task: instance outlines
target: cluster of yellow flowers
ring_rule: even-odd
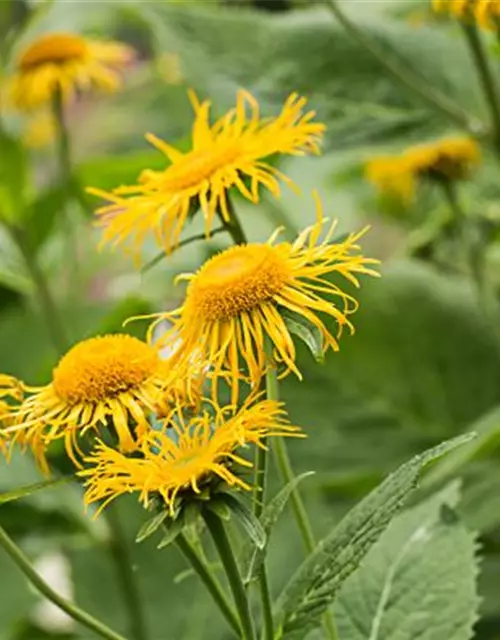
[[[414,199],[418,182],[422,178],[445,181],[466,179],[475,166],[479,164],[481,157],[481,151],[479,146],[473,139],[459,137],[441,139],[430,143],[417,145],[409,148],[399,155],[376,157],[367,162],[365,169],[366,178],[381,192],[395,197],[406,205],[410,204]]]
[[[377,261],[363,257],[357,243],[364,230],[336,243],[334,238],[335,224],[326,224],[318,198],[315,221],[292,242],[278,241],[279,229],[265,243],[247,243],[240,227],[238,245],[219,252],[193,274],[179,277],[188,281],[186,296],[180,308],[155,315],[146,342],[125,334],[99,336],[82,341],[70,349],[55,367],[50,384],[35,388],[5,376],[0,396],[11,400],[2,404],[3,436],[10,449],[17,443],[33,451],[43,471],[48,471],[46,452],[52,441],[63,439],[67,453],[86,482],[86,502],[106,504],[122,493],[136,492],[146,506],[153,495],[160,495],[173,513],[179,498],[196,495],[214,480],[249,489],[239,470],[253,466],[244,451],[249,447],[264,447],[267,437],[303,435],[300,429],[289,424],[282,403],[263,398],[259,391],[268,367],[277,367],[280,376],[299,372],[292,335],[285,316],[292,313],[298,322],[308,323],[321,335],[323,351],[337,350],[342,329],[354,330],[349,317],[357,308],[357,300],[341,288],[342,279],[358,287],[360,274],[377,275],[373,268]],[[187,218],[194,212],[204,218],[207,237],[217,216],[230,233],[237,221],[230,199],[231,188],[252,203],[258,203],[261,188],[279,197],[281,180],[291,185],[290,179],[268,162],[271,155],[317,153],[325,126],[315,121],[314,111],[304,111],[306,100],[293,93],[276,117],[261,118],[258,102],[246,91],[239,91],[235,107],[211,124],[210,103],[190,94],[195,114],[190,151],[182,152],[151,134],[146,138],[168,158],[162,171],[143,170],[135,185],[120,187],[109,193],[96,189],[90,190],[110,203],[98,210],[99,224],[104,228],[103,242],[130,248],[137,260],[146,237],[151,235],[168,255],[178,247]],[[21,56],[19,69],[8,90],[20,108],[39,104],[58,88],[66,99],[91,83],[110,90],[117,86],[113,65],[131,58],[129,48],[115,43],[106,46],[64,34],[42,37]],[[230,404],[221,404],[222,386],[231,394]],[[167,360],[160,357],[166,345],[172,353]]]
[[[461,19],[466,20],[474,21],[483,28],[488,29],[498,29],[500,26],[500,0],[432,0],[432,7],[437,12],[447,12]]]

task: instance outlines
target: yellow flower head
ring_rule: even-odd
[[[386,156],[372,159],[365,165],[365,178],[381,193],[394,197],[407,205],[411,203],[413,199],[415,191],[415,177],[413,172],[406,161],[402,158],[393,156]]]
[[[175,419],[170,422],[170,427],[162,431],[149,431],[141,440],[140,449],[142,457],[130,457],[100,442],[93,453],[84,460],[91,466],[78,474],[86,479],[85,500],[87,504],[103,500],[100,510],[123,493],[138,492],[140,501],[147,507],[152,497],[160,494],[173,516],[175,510],[176,498],[186,492],[197,494],[214,478],[218,478],[227,484],[247,490],[251,488],[238,474],[235,466],[251,468],[253,464],[238,451],[249,445],[263,446],[264,437],[301,435],[299,428],[288,425],[282,404],[269,400],[264,400],[252,405],[248,402],[237,412],[231,407],[215,408],[215,415],[207,411],[196,417],[186,420],[181,410],[176,411]]]
[[[474,14],[478,25],[486,29],[497,30],[500,28],[500,0],[477,0],[474,9]]]
[[[133,50],[126,45],[116,42],[105,42],[89,40],[73,33],[52,33],[41,36],[23,51],[17,60],[15,72],[6,82],[6,100],[19,110],[29,110],[51,102],[56,90],[61,92],[64,99],[69,99],[78,91],[84,91],[95,88],[105,91],[116,91],[120,85],[120,77],[118,71],[133,59]]]
[[[473,139],[462,137],[450,137],[410,148],[403,153],[403,161],[415,175],[431,177],[440,179],[455,180],[463,179],[469,176],[473,168],[480,163],[481,153],[479,145]]]
[[[294,343],[281,312],[285,310],[298,314],[320,331],[324,342],[324,352],[329,348],[338,349],[337,340],[326,327],[320,315],[332,318],[337,326],[337,338],[345,325],[353,332],[353,327],[347,316],[357,309],[357,301],[324,276],[336,274],[359,286],[356,274],[376,274],[367,266],[378,261],[363,258],[356,243],[365,231],[349,235],[343,242],[330,244],[335,227],[335,222],[328,230],[323,240],[319,241],[325,221],[321,219],[321,211],[318,207],[318,220],[314,225],[302,232],[293,244],[286,242],[275,244],[276,232],[266,244],[250,244],[233,247],[211,258],[195,274],[179,276],[189,282],[184,305],[170,313],[158,314],[158,319],[151,325],[150,334],[163,319],[168,318],[173,324],[163,337],[168,341],[178,335],[181,345],[171,358],[182,363],[196,352],[202,361],[211,367],[214,395],[217,395],[217,380],[220,375],[228,378],[232,391],[232,402],[237,400],[241,364],[245,365],[245,374],[252,385],[257,385],[265,368],[265,343],[268,338],[273,345],[275,359],[284,364],[283,376],[292,371],[300,377],[295,361]]]
[[[199,102],[192,92],[191,97],[195,113],[195,120],[192,130],[192,148],[185,154],[149,133],[145,138],[168,157],[169,165],[162,171],[144,170],[135,186],[118,187],[110,193],[90,188],[89,192],[110,202],[96,212],[100,217],[99,224],[104,228],[103,243],[123,244],[137,255],[146,237],[153,231],[159,245],[169,253],[176,247],[193,203],[198,204],[205,221],[206,233],[209,234],[214,217],[219,213],[227,222],[230,217],[227,199],[227,190],[234,186],[245,198],[254,203],[259,202],[259,190],[262,185],[276,196],[280,194],[279,179],[290,180],[265,160],[275,154],[301,155],[307,152],[319,152],[318,143],[325,128],[323,124],[312,122],[315,112],[302,112],[307,101],[294,94],[289,97],[277,117],[261,119],[257,101],[247,91],[238,91],[236,107],[210,125],[210,101]]]
[[[43,387],[26,389],[33,394],[23,402],[16,415],[16,425],[12,430],[16,437],[21,436],[28,442],[41,440],[47,445],[55,439],[64,438],[67,453],[76,465],[75,450],[81,455],[76,439],[90,429],[98,431],[110,424],[114,427],[120,449],[127,452],[135,450],[137,446],[136,438],[149,427],[148,416],[155,412],[158,401],[166,407],[166,394],[170,393],[171,403],[183,402],[178,377],[183,375],[189,380],[189,375],[174,372],[169,361],[161,360],[156,350],[144,342],[128,335],[117,334],[97,337],[82,341],[69,350],[54,369],[51,383]],[[40,466],[44,467],[44,459],[39,459]],[[185,395],[189,396],[189,390],[185,387]]]
[[[379,157],[373,159],[366,164],[365,171],[365,177],[381,192],[398,197],[404,204],[410,204],[414,199],[418,178],[429,178],[443,180],[458,180],[467,178],[475,166],[479,164],[481,157],[480,146],[473,139],[462,137],[450,137],[425,144],[410,147],[400,155]]]
[[[500,0],[433,0],[432,5],[436,12],[446,12],[460,19],[468,21],[476,21],[479,26],[488,29],[498,29],[500,25]]]
[[[484,0],[432,0],[432,6],[434,10],[439,13],[448,13],[462,19],[472,17],[474,8],[476,4],[481,2]]]

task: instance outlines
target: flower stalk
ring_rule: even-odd
[[[180,551],[188,561],[203,583],[209,592],[224,618],[232,629],[239,635],[240,631],[240,625],[238,619],[231,606],[221,586],[207,565],[197,552],[186,536],[182,532],[177,536],[175,541]]]
[[[461,24],[468,45],[472,55],[489,109],[491,117],[492,131],[495,146],[500,152],[500,96],[494,74],[484,49],[483,43],[477,27],[473,22]]]
[[[409,71],[408,67],[380,48],[373,40],[368,37],[343,13],[337,0],[326,0],[326,5],[345,30],[354,40],[374,57],[394,79],[417,95],[430,107],[440,112],[456,124],[475,134],[481,133],[483,129],[483,124],[470,116],[453,101],[442,93],[432,88],[424,82],[416,75]]]
[[[255,633],[247,595],[234,554],[231,544],[223,523],[219,517],[208,509],[204,509],[203,516],[206,525],[211,535],[219,555],[227,576],[230,588],[233,594],[234,601],[239,615],[241,636],[243,640],[255,640]]]
[[[0,526],[0,545],[30,582],[35,589],[70,617],[77,622],[106,640],[127,640],[122,636],[114,631],[88,613],[77,606],[53,590],[36,571],[27,557],[24,553],[9,536],[4,529]]]

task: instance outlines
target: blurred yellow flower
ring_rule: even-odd
[[[335,222],[329,227],[323,240],[319,241],[325,222],[318,202],[318,221],[302,232],[293,244],[286,242],[275,244],[279,229],[266,244],[250,244],[232,247],[211,258],[194,274],[178,277],[189,281],[185,303],[175,311],[158,314],[158,319],[150,326],[150,334],[158,323],[167,318],[174,324],[164,335],[166,342],[178,335],[181,344],[171,359],[182,364],[196,353],[210,369],[213,380],[213,394],[217,396],[217,381],[220,376],[225,377],[231,386],[233,403],[237,401],[240,377],[240,365],[245,365],[245,377],[255,388],[258,384],[266,367],[265,344],[267,338],[273,346],[275,359],[284,364],[283,376],[292,371],[300,377],[295,361],[295,346],[282,314],[283,309],[300,315],[318,329],[323,339],[325,352],[330,348],[338,350],[337,339],[346,325],[353,333],[353,327],[347,316],[357,309],[357,301],[324,276],[336,274],[359,287],[356,274],[377,275],[369,266],[378,262],[362,256],[356,243],[366,230],[351,234],[340,243],[332,243]],[[319,314],[332,318],[337,325],[336,338],[325,325]]]
[[[54,116],[49,110],[32,116],[28,121],[25,127],[22,137],[24,145],[33,149],[40,149],[52,144],[56,138],[57,129]]]
[[[469,17],[473,15],[474,6],[476,5],[476,0],[432,0],[432,7],[437,12],[446,12],[461,18]]]
[[[404,160],[410,167],[414,174],[421,175],[429,175],[436,178],[455,180],[463,179],[469,176],[474,167],[480,163],[481,157],[481,148],[474,140],[464,137],[449,137],[425,144],[417,145],[406,150],[403,155]]]
[[[54,440],[64,438],[67,454],[78,467],[75,452],[82,456],[77,439],[91,429],[99,432],[102,428],[112,427],[118,439],[119,449],[128,452],[137,449],[137,437],[149,428],[148,416],[155,412],[157,403],[161,401],[163,408],[166,402],[165,394],[171,392],[172,403],[184,401],[179,384],[182,374],[172,369],[170,362],[161,360],[157,350],[140,340],[128,335],[118,334],[91,338],[80,342],[69,350],[54,369],[51,383],[43,387],[25,389],[33,394],[22,403],[16,415],[16,426],[12,428],[14,439],[21,437],[29,444],[41,439],[47,446]],[[189,390],[185,387],[185,396],[189,396]]]
[[[365,165],[365,177],[380,192],[396,198],[406,205],[410,204],[413,199],[415,188],[415,177],[413,172],[406,161],[402,158],[397,156],[385,156],[372,159]]]
[[[261,119],[257,101],[247,91],[238,91],[237,105],[213,124],[209,120],[211,104],[209,100],[200,103],[192,92],[190,94],[195,113],[195,119],[192,129],[192,148],[185,154],[151,134],[146,135],[147,140],[165,154],[171,164],[162,171],[143,170],[137,185],[118,187],[109,193],[92,187],[89,192],[111,202],[97,211],[100,218],[99,225],[104,228],[103,243],[123,244],[137,256],[146,236],[154,232],[158,244],[169,253],[176,247],[193,203],[197,203],[205,220],[205,228],[208,237],[214,217],[218,214],[226,221],[231,219],[226,192],[233,186],[246,198],[256,204],[259,200],[259,188],[264,187],[276,196],[280,195],[279,179],[291,182],[285,175],[264,159],[276,154],[300,155],[310,152],[319,153],[319,142],[325,128],[323,124],[312,122],[315,115],[313,111],[302,113],[307,100],[294,94],[289,97],[277,117]]]
[[[123,43],[88,40],[78,35],[70,33],[49,33],[41,36],[26,48],[19,56],[14,73],[5,80],[5,94],[7,103],[20,110],[29,110],[50,103],[56,91],[60,91],[65,100],[69,99],[78,91],[87,91],[93,88],[105,91],[116,91],[120,85],[120,76],[118,71],[133,59],[133,50]]]
[[[413,201],[417,184],[419,178],[429,178],[441,180],[458,180],[467,178],[475,167],[481,162],[481,148],[474,140],[464,137],[449,137],[435,141],[410,147],[400,155],[379,157],[371,160],[365,165],[365,176],[380,192],[397,197],[405,204],[409,204]]]
[[[500,25],[500,0],[432,0],[432,6],[436,12],[448,13],[462,19],[476,21],[479,26],[488,29],[498,29]]]
[[[139,493],[139,500],[147,507],[151,498],[159,494],[173,515],[177,497],[189,494],[199,494],[214,478],[218,478],[227,484],[247,490],[251,488],[238,474],[237,467],[251,468],[253,464],[238,451],[250,445],[262,446],[265,438],[277,436],[303,436],[298,428],[289,425],[282,404],[271,400],[264,400],[251,405],[247,402],[238,412],[231,407],[222,408],[215,406],[215,413],[206,411],[190,419],[186,419],[181,410],[177,411],[170,427],[160,431],[151,431],[141,439],[140,448],[143,457],[129,457],[101,442],[85,460],[90,467],[77,473],[86,479],[85,503],[89,504],[102,500],[99,511],[120,495],[135,492]]]
[[[500,0],[481,0],[476,3],[474,12],[477,22],[482,28],[498,30],[500,27]]]

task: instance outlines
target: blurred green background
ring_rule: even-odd
[[[282,387],[292,421],[306,429],[309,439],[291,444],[296,470],[317,472],[301,484],[317,535],[327,532],[350,507],[399,464],[424,448],[470,429],[480,433],[475,445],[427,478],[428,488],[437,488],[454,476],[462,479],[462,495],[459,510],[468,526],[476,532],[483,557],[479,578],[480,618],[474,630],[477,640],[500,639],[500,344],[491,319],[485,317],[472,285],[459,266],[419,257],[418,247],[429,238],[446,204],[433,189],[422,190],[410,211],[398,210],[380,199],[363,177],[363,163],[373,156],[401,150],[414,143],[458,131],[455,126],[398,83],[336,23],[332,14],[321,3],[284,0],[235,0],[195,2],[3,0],[0,4],[0,24],[4,34],[16,34],[15,50],[44,31],[70,31],[129,42],[140,54],[126,74],[124,90],[112,96],[83,96],[67,114],[79,183],[107,189],[134,181],[144,167],[162,167],[162,156],[143,139],[148,131],[182,147],[187,145],[192,116],[187,87],[212,100],[214,113],[222,113],[233,104],[238,87],[245,87],[258,99],[265,114],[274,114],[293,90],[305,96],[328,129],[321,157],[284,158],[282,167],[304,191],[300,197],[285,188],[279,202],[266,195],[258,208],[237,199],[236,204],[251,240],[264,240],[278,224],[291,236],[314,220],[313,188],[320,192],[327,216],[338,218],[341,232],[372,225],[362,243],[364,255],[382,259],[382,279],[363,282],[354,338],[345,336],[340,350],[319,367],[304,349],[299,354],[305,382],[289,377]],[[24,179],[32,207],[29,225],[36,253],[59,300],[72,341],[119,329],[128,316],[172,307],[183,294],[171,284],[174,274],[196,268],[212,252],[227,245],[224,236],[190,246],[143,275],[119,251],[97,250],[99,233],[77,205],[73,213],[84,287],[68,296],[64,294],[68,267],[61,232],[60,201],[53,147],[24,147],[21,156],[7,147],[1,150],[0,180]],[[0,507],[0,523],[55,576],[55,584],[120,632],[126,633],[126,621],[108,555],[106,525],[84,516],[80,489],[66,485]],[[374,41],[418,76],[479,117],[485,117],[485,107],[474,69],[459,32],[453,23],[433,17],[428,2],[405,0],[351,0],[343,3],[349,15]],[[192,640],[230,637],[207,595],[174,548],[156,553],[152,539],[136,546],[132,540],[144,515],[133,499],[120,501],[153,640]],[[33,296],[32,286],[14,247],[0,228],[0,369],[33,384],[47,382],[56,358]],[[0,553],[0,640],[80,639],[93,637],[41,605],[8,558]],[[483,246],[492,283],[500,282],[497,224],[500,220],[500,166],[498,158],[485,146],[484,161],[474,180],[460,187],[463,207],[489,228],[489,242]],[[276,593],[294,568],[290,560],[301,556],[300,543],[290,517],[285,515],[273,536],[279,543],[271,546],[272,588]],[[6,491],[40,478],[29,457],[15,456],[10,465],[0,459],[0,491]],[[16,140],[25,140],[29,120],[0,109],[5,130]],[[496,69],[500,66],[494,37],[488,42]],[[147,247],[145,262],[158,253],[153,243]],[[97,202],[88,196],[89,212]],[[201,230],[195,219],[192,232]]]

